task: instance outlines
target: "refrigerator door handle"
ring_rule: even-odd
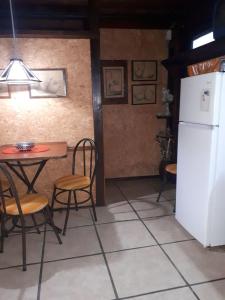
[[[220,126],[218,125],[211,125],[207,124],[197,123],[186,122],[180,121],[179,123],[180,125],[191,126],[199,126],[204,127],[210,129],[216,128]]]

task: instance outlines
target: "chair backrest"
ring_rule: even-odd
[[[6,178],[9,183],[10,188],[12,196],[15,200],[16,205],[20,216],[23,217],[23,215],[21,207],[17,190],[14,182],[12,177],[7,168],[4,164],[0,163],[0,178]],[[0,181],[0,202],[2,205],[3,213],[6,213],[6,208],[5,210],[6,204],[7,199],[9,198],[4,195],[4,192],[1,180]]]
[[[98,159],[98,155],[95,143],[92,139],[88,138],[83,138],[83,139],[79,141],[76,145],[74,149],[73,155],[72,170],[72,174],[75,174],[78,163],[82,163],[82,175],[90,177],[91,182],[91,186],[92,185],[94,178]],[[81,159],[79,162],[78,159],[78,153],[79,155],[80,153],[79,158],[81,154]],[[80,171],[79,169],[79,173],[80,175]]]

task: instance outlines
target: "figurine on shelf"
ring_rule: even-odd
[[[169,103],[170,105],[173,101],[173,96],[170,92],[169,89],[163,88],[162,91],[162,101],[165,106],[165,111],[161,113],[157,113],[157,117],[167,117],[171,116],[171,114],[169,108]]]

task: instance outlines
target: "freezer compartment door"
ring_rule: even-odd
[[[192,235],[205,246],[209,244],[208,237],[208,218],[210,198],[214,180],[215,172],[215,154],[218,132],[218,128],[213,126],[203,126],[205,125],[183,124],[179,124],[178,143],[177,179],[176,198],[176,218],[181,225]]]
[[[219,125],[220,98],[221,92],[222,73],[215,72],[211,73],[185,78],[181,80],[181,86],[180,109],[180,113],[179,120],[185,122],[204,124],[213,125]]]

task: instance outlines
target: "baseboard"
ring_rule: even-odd
[[[111,180],[118,181],[124,181],[122,180],[126,181],[131,180],[146,179],[149,179],[160,178],[160,175],[144,175],[146,176],[141,176],[125,177],[119,177],[109,178],[105,178],[106,182],[109,181],[113,181]]]

